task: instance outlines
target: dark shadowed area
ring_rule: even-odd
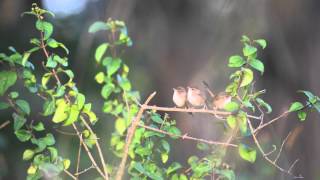
[[[122,58],[131,68],[129,77],[135,89],[140,91],[143,99],[156,90],[157,94],[152,103],[161,106],[172,106],[172,88],[179,86],[195,86],[201,88],[203,80],[207,81],[215,92],[223,91],[228,83],[231,70],[227,66],[228,56],[241,53],[242,47],[240,41],[243,34],[256,39],[263,38],[268,41],[268,46],[259,56],[265,64],[265,74],[257,78],[256,89],[268,89],[264,97],[273,107],[273,113],[265,118],[270,119],[285,111],[294,99],[303,100],[296,90],[310,90],[319,96],[320,92],[319,70],[320,66],[319,56],[320,52],[320,1],[316,0],[207,0],[94,0],[45,0],[36,2],[42,7],[55,13],[56,17],[51,20],[55,27],[53,36],[67,46],[70,51],[69,60],[71,67],[75,72],[77,85],[90,101],[96,104],[95,111],[100,118],[99,125],[95,127],[101,136],[109,136],[113,129],[113,121],[101,113],[102,100],[100,94],[100,88],[94,81],[96,70],[94,59],[94,51],[98,44],[106,40],[105,34],[101,33],[93,35],[88,33],[88,28],[94,21],[105,20],[110,17],[125,21],[130,35],[133,41],[133,47],[126,50]],[[302,174],[306,180],[320,178],[320,143],[316,140],[320,135],[319,113],[312,113],[305,123],[300,123],[295,115],[291,115],[276,123],[259,135],[263,142],[272,142],[263,145],[265,149],[272,149],[272,143],[279,145],[290,131],[294,134],[286,146],[280,160],[281,166],[287,169],[294,160],[299,159],[298,163],[292,171],[296,174]],[[30,9],[32,1],[2,0],[0,4],[0,52],[8,52],[8,46],[15,46],[16,50],[23,51],[30,48],[29,39],[38,35],[33,26],[34,20],[30,17],[20,17],[21,13]],[[22,154],[27,145],[18,141],[11,130],[12,125],[0,130],[0,179],[25,179],[28,164],[22,160]],[[228,159],[239,162],[233,165],[238,179],[285,180],[292,178],[272,168],[259,154],[255,165],[239,160],[238,153],[231,150]],[[216,140],[220,135],[220,126],[211,125],[208,115],[197,115],[193,117],[183,113],[172,113],[182,131],[197,137]],[[197,152],[194,142],[180,141],[174,144],[172,158],[184,164],[189,156]],[[78,146],[77,141],[65,136],[59,136],[52,126],[52,130],[57,135],[58,147],[63,155],[74,159]],[[11,118],[10,111],[1,111],[0,123]],[[41,111],[40,102],[31,102],[34,112]],[[103,147],[107,147],[109,142],[102,142]],[[31,60],[36,64],[37,58]],[[29,97],[27,91],[24,96]],[[90,172],[86,177],[90,179]]]

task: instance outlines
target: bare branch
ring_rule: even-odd
[[[64,169],[64,172],[74,180],[75,180],[79,179],[73,175],[73,174],[68,171],[69,170]]]
[[[0,125],[0,130],[4,128],[11,123],[9,122],[11,121],[7,120]]]
[[[291,176],[293,176],[293,178],[304,178],[301,175],[297,176],[293,175],[289,170],[286,170],[281,167],[270,159],[266,154],[262,148],[259,141],[258,140],[255,134],[254,135],[254,130],[252,125],[249,119],[248,122],[247,120],[252,136],[255,143],[265,160],[269,162],[269,163],[280,171],[287,174]]]
[[[192,137],[187,134],[181,135],[183,136],[175,134],[155,128],[141,124],[139,124],[139,126],[152,131],[158,132],[162,134],[164,134],[173,137],[177,137],[181,139],[184,139],[191,140],[208,144],[215,145],[221,145],[226,146],[237,147],[239,146],[235,144],[231,144],[230,141],[224,142],[215,141],[207,140],[199,138]]]
[[[125,144],[123,156],[116,175],[116,180],[121,180],[124,173],[126,163],[129,151],[129,148],[131,144],[135,131],[140,121],[144,111],[148,108],[145,107],[149,107],[147,105],[156,94],[156,92],[151,93],[145,102],[141,107],[136,117],[133,121],[131,126],[128,130],[128,132],[126,140],[126,144]]]

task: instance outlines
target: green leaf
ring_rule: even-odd
[[[243,75],[242,80],[240,86],[241,87],[247,86],[248,85],[252,82],[253,78],[253,74],[252,70],[247,68],[243,68],[242,71]]]
[[[58,156],[58,150],[56,148],[52,147],[48,147],[47,149],[49,150],[51,158],[52,161],[56,160]]]
[[[79,93],[77,93],[76,100],[76,105],[78,106],[78,110],[81,110],[83,107],[85,103],[85,96],[83,94]]]
[[[105,78],[105,76],[103,72],[100,72],[96,74],[95,79],[98,84],[102,84],[104,82]]]
[[[94,144],[95,145],[97,141],[97,138],[95,134],[90,134],[88,138],[84,140],[84,141],[89,148],[92,148]]]
[[[57,66],[57,62],[55,60],[54,62],[53,56],[49,56],[46,63],[46,67],[51,68],[55,68]],[[51,73],[46,73],[49,74]]]
[[[66,66],[64,67],[68,66],[68,59],[65,57],[63,57],[63,58],[58,55],[53,55],[53,61],[57,62],[63,66]],[[68,71],[67,69],[66,71]]]
[[[231,67],[240,67],[244,65],[245,63],[244,59],[240,56],[236,55],[233,56],[232,55],[229,59],[229,63],[228,66]]]
[[[35,152],[34,151],[30,149],[26,149],[23,154],[23,160],[28,160],[32,159],[33,155],[34,157]]]
[[[106,22],[98,21],[96,22],[94,22],[89,28],[88,32],[90,33],[94,33],[101,30],[109,30],[110,28],[110,27]]]
[[[47,133],[45,137],[39,139],[39,141],[40,141],[47,145],[47,146],[51,146],[55,144],[55,140],[53,135],[51,133]]]
[[[14,99],[18,98],[19,94],[18,92],[14,91],[12,93],[11,91],[9,95],[10,97],[10,98]]]
[[[121,65],[121,61],[122,62],[120,58],[114,58],[116,59],[112,59],[110,63],[109,65],[108,63],[107,70],[107,75],[110,77],[111,76],[118,71]]]
[[[65,101],[64,99],[61,99],[56,102],[57,108],[54,115],[52,120],[54,123],[58,123],[64,121],[68,116],[68,112],[67,114],[69,107],[69,106]]]
[[[14,131],[16,131],[22,128],[25,123],[26,123],[26,119],[22,116],[19,115],[15,113],[13,113],[13,116],[12,114],[14,121]]]
[[[44,124],[41,122],[40,121],[37,125],[33,126],[33,129],[36,131],[41,131],[45,130]]]
[[[38,168],[36,168],[38,167],[31,164],[28,169],[27,172],[28,175],[32,175],[36,174]],[[29,180],[28,177],[27,180]]]
[[[57,41],[55,39],[51,38],[50,37],[47,41],[47,45],[52,48],[57,48],[59,46]]]
[[[170,144],[166,141],[162,139],[161,141],[160,141],[163,148],[167,153],[170,152]]]
[[[230,114],[227,118],[227,124],[228,124],[230,128],[234,129],[236,126],[236,120],[235,116],[231,115]]]
[[[10,104],[4,102],[0,102],[0,110],[2,110],[6,109],[10,107]]]
[[[97,63],[100,63],[101,61],[101,59],[105,53],[109,46],[109,44],[107,43],[102,43],[102,44],[98,46],[95,52],[95,59]]]
[[[115,128],[117,132],[121,135],[123,135],[123,134],[125,131],[127,127],[127,125],[125,119],[121,118],[118,118],[115,123]]]
[[[43,114],[41,115],[46,116],[52,115],[55,111],[56,107],[55,106],[55,100],[49,100],[45,101],[45,102],[43,106]]]
[[[16,72],[10,71],[1,71],[0,74],[0,96],[3,96],[5,92],[6,92],[8,88],[14,85],[17,79],[17,75]]]
[[[169,159],[169,155],[166,153],[161,153],[161,157],[162,163],[166,163],[168,160]]]
[[[289,112],[292,112],[300,110],[304,107],[302,103],[298,102],[293,102],[295,103],[292,103],[289,109]]]
[[[167,168],[166,173],[168,175],[172,173],[177,171],[178,170],[182,168],[182,165],[176,162],[174,162]]]
[[[266,40],[262,39],[258,39],[253,41],[255,42],[261,46],[263,50],[264,49],[265,49],[267,45],[267,44]]]
[[[64,159],[63,162],[64,169],[68,169],[70,167],[71,161],[68,159]]]
[[[245,42],[245,47],[243,49],[243,55],[247,57],[252,55],[256,53],[257,52],[257,48],[246,43]]]
[[[163,124],[163,120],[159,114],[155,113],[153,113],[151,117],[151,120],[154,122],[159,124]]]
[[[264,65],[260,60],[256,59],[250,59],[249,62],[250,66],[257,70],[261,72],[262,75],[264,72]]]
[[[260,98],[256,98],[257,103],[261,106],[267,109],[267,112],[265,113],[271,113],[272,111],[272,110],[271,106],[262,99]]]
[[[131,89],[131,84],[129,80],[125,77],[121,77],[120,75],[117,75],[117,80],[121,88],[125,91],[130,91]]]
[[[30,109],[29,103],[27,101],[19,99],[20,100],[16,100],[15,104],[17,105],[22,112],[29,115],[31,110]]]
[[[306,119],[307,113],[303,111],[298,111],[298,117],[300,121],[304,121]]]
[[[23,55],[22,60],[22,64],[21,62],[22,66],[25,66],[31,54],[30,52],[25,52]]]
[[[250,40],[248,36],[244,35],[242,35],[241,42],[248,43],[250,42]]]
[[[73,123],[78,120],[78,119],[80,112],[77,105],[71,105],[69,113],[69,116],[65,122],[64,125],[65,126],[71,125]]]
[[[15,131],[15,134],[17,137],[21,142],[25,142],[27,141],[32,137],[31,132],[28,131],[23,129],[18,129],[20,130]]]
[[[114,84],[110,83],[109,83],[105,85],[104,85],[101,91],[101,94],[104,99],[108,99],[108,98],[113,91],[115,87]]]
[[[239,109],[239,104],[235,102],[232,101],[228,103],[224,106],[224,108],[226,111],[231,112],[235,111]]]
[[[254,163],[256,159],[256,150],[253,149],[243,144],[240,144],[239,147],[239,154],[241,158],[252,163]]]
[[[240,131],[242,135],[247,135],[248,131],[247,120],[247,116],[245,112],[241,111],[240,111],[237,116],[236,119],[237,117],[237,123],[238,121]]]
[[[303,93],[304,93],[304,94],[308,99],[309,102],[313,104],[317,101],[317,97],[314,95],[312,95],[314,94],[309,91],[300,90],[297,92]]]
[[[50,23],[45,21],[39,20],[37,20],[36,23],[36,28],[44,33],[44,40],[46,40],[52,35],[53,31],[53,25]]]

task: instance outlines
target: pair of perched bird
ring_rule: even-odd
[[[223,109],[225,105],[229,103],[230,102],[232,97],[224,92],[218,93],[220,94],[215,95],[207,88],[208,91],[211,97],[212,101],[207,102],[207,98],[206,97],[202,91],[196,88],[191,87],[187,87],[187,91],[184,87],[180,87],[174,88],[173,89],[174,93],[173,94],[173,101],[177,107],[187,107],[187,103],[188,104],[194,107],[202,107],[206,108],[208,102],[208,106],[211,107],[216,110],[219,109]]]

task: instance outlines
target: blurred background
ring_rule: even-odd
[[[268,41],[268,46],[259,56],[265,64],[265,76],[257,76],[257,89],[267,89],[267,94],[263,97],[273,106],[274,112],[267,119],[274,117],[288,108],[288,104],[295,99],[302,100],[296,91],[302,89],[311,91],[318,95],[320,86],[319,76],[320,62],[318,58],[320,54],[320,1],[316,0],[208,0],[166,0],[50,0],[36,1],[0,0],[0,52],[8,52],[8,46],[13,46],[21,52],[30,48],[29,39],[38,36],[34,28],[34,19],[30,17],[21,18],[20,14],[30,9],[32,3],[36,2],[42,7],[55,13],[56,17],[51,20],[55,27],[53,37],[67,46],[70,50],[69,63],[77,75],[75,80],[79,88],[96,106],[96,111],[100,118],[99,125],[95,127],[101,136],[113,132],[113,120],[103,119],[99,86],[93,81],[96,70],[94,59],[94,51],[98,44],[106,40],[104,33],[88,34],[88,28],[95,20],[105,20],[109,17],[125,21],[130,35],[133,41],[133,48],[127,49],[122,59],[131,67],[130,77],[135,89],[140,91],[143,99],[151,93],[157,90],[157,95],[152,103],[161,106],[171,106],[172,88],[178,86],[192,86],[201,87],[201,80],[207,81],[215,92],[225,90],[231,70],[227,66],[227,60],[230,55],[241,53],[240,35],[245,34],[254,39],[263,38]],[[264,148],[272,150],[272,142],[278,146],[290,131],[294,134],[281,157],[280,166],[288,169],[292,162],[299,158],[299,162],[293,170],[294,174],[302,174],[307,180],[320,179],[320,143],[317,139],[320,135],[319,113],[312,113],[304,124],[299,122],[294,114],[275,124],[259,136],[263,141],[271,141]],[[11,125],[0,130],[0,179],[25,179],[28,163],[22,161],[22,153],[27,145],[19,142],[14,135]],[[217,128],[206,116],[196,115],[192,118],[183,114],[171,114],[177,121],[180,129],[192,136],[209,139],[216,139],[219,135]],[[291,178],[273,168],[259,156],[256,164],[252,165],[240,161],[235,168],[237,179],[283,180]],[[195,153],[195,143],[184,141],[176,143],[172,153],[173,160],[186,164],[186,158]],[[78,142],[56,133],[59,142],[58,147],[64,157],[75,158]],[[10,112],[0,112],[0,123],[10,118]],[[39,102],[34,102],[33,111],[41,110]],[[238,159],[236,153],[229,158]],[[105,150],[109,142],[104,142]]]

